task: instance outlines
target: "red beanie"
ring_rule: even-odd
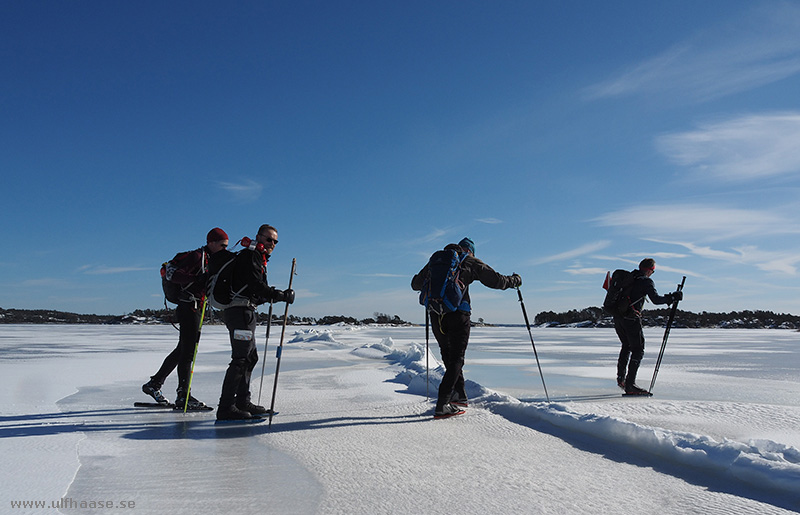
[[[229,239],[228,235],[220,228],[217,227],[208,232],[207,239],[207,243],[210,243]]]

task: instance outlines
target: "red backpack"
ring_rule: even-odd
[[[162,286],[166,300],[177,305],[180,301],[190,301],[195,299],[194,294],[189,290],[195,283],[198,277],[205,272],[205,263],[206,259],[205,248],[192,251],[179,252],[170,260],[162,264],[161,270]],[[201,258],[199,267],[196,258],[197,251],[201,252]]]

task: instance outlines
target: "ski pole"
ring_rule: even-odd
[[[286,327],[288,320],[289,303],[287,303],[285,310],[279,346],[278,345],[276,356],[277,360],[270,408],[269,413],[269,427],[271,428],[272,419],[274,414],[275,400],[281,359]],[[295,274],[296,262],[296,258],[293,258],[290,276],[288,289],[292,289],[292,282]]]
[[[207,298],[203,295],[203,303],[201,313],[200,322],[198,328],[195,346],[193,356],[189,379],[189,383],[187,389],[185,403],[183,409],[183,413],[187,413],[191,389],[195,364],[198,350],[202,327],[207,304]]]
[[[679,301],[675,301],[671,309],[661,347],[654,371],[649,391],[652,392],[664,353],[667,341],[671,327],[675,318],[678,304]],[[682,281],[677,287],[677,291],[682,291],[687,277],[683,276]]]
[[[524,303],[520,288],[517,287],[518,298],[521,305],[522,310],[524,318],[530,337],[531,342],[536,359],[545,394],[549,404],[550,401],[543,375],[535,345],[530,324]]]
[[[266,329],[265,344],[262,362],[262,367],[258,399],[257,404],[261,405],[260,404],[260,400],[263,387],[263,382],[265,370],[266,359],[266,355],[271,325],[273,312],[273,302],[274,301],[270,300],[269,307],[267,327]]]
[[[425,318],[426,352],[426,401],[429,400],[429,321],[430,317],[427,308],[425,310]]]

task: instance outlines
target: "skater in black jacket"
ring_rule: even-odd
[[[638,370],[645,351],[645,341],[642,326],[642,308],[647,297],[656,305],[669,304],[682,300],[683,295],[681,290],[661,296],[657,293],[653,280],[650,278],[655,271],[655,259],[647,258],[640,262],[638,269],[632,271],[634,278],[629,297],[631,302],[624,316],[614,315],[614,326],[621,343],[621,349],[618,360],[617,369],[617,385],[629,395],[651,395],[648,391],[639,387],[635,384]]]
[[[176,316],[179,327],[179,340],[177,346],[164,360],[160,368],[142,388],[143,392],[151,396],[160,404],[168,404],[168,400],[162,395],[161,388],[168,376],[177,368],[178,374],[178,384],[175,405],[176,409],[212,409],[190,395],[187,404],[187,399],[191,367],[201,321],[203,299],[206,294],[206,282],[209,258],[225,249],[229,242],[227,234],[221,228],[213,228],[207,235],[207,245],[186,254],[184,268],[176,270],[173,277],[174,282],[182,285],[176,309]]]
[[[278,241],[277,229],[269,225],[262,225],[257,234],[254,248],[246,248],[237,254],[232,266],[231,289],[246,299],[246,303],[227,308],[223,313],[223,319],[229,332],[232,352],[230,362],[224,378],[217,416],[218,420],[247,419],[268,414],[270,410],[251,402],[250,381],[253,369],[258,361],[255,337],[257,321],[255,310],[256,306],[268,302],[286,302],[290,304],[294,301],[294,290],[279,290],[267,284],[267,262]]]

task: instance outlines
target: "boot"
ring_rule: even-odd
[[[162,404],[169,404],[169,401],[165,398],[161,392],[162,384],[158,382],[151,378],[151,380],[146,383],[142,386],[142,391],[146,394],[152,397],[157,403]]]
[[[186,406],[187,411],[198,410],[208,410],[212,409],[202,402],[190,395],[188,397],[188,403],[185,390],[179,388],[177,391],[177,397],[175,403],[175,410],[183,410]]]
[[[260,405],[256,405],[249,401],[245,402],[238,402],[235,407],[240,410],[248,412],[254,417],[260,417],[265,416],[270,414],[270,410]]]
[[[462,409],[452,404],[448,403],[443,408],[435,410],[434,417],[436,419],[441,419],[463,414],[466,412]]]
[[[246,420],[254,418],[251,413],[247,411],[242,410],[238,408],[234,405],[230,405],[226,406],[220,405],[217,412],[216,420]]]
[[[641,388],[634,384],[630,384],[625,386],[625,395],[636,395],[649,396],[652,394],[646,390]]]
[[[640,364],[640,360],[631,360],[629,364],[627,376],[625,382],[625,395],[651,395],[649,391],[639,387],[635,384],[637,372]]]

